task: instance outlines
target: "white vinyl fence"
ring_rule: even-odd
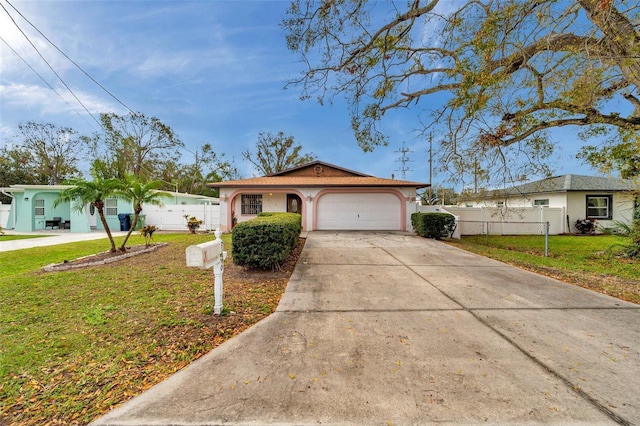
[[[150,205],[145,205],[141,214],[145,214],[145,225],[155,225],[159,230],[188,230],[186,223],[185,215],[194,216],[198,219],[204,221],[199,230],[205,230],[210,231],[220,227],[220,209],[219,205],[208,204],[200,205],[170,205],[166,204],[161,207]]]
[[[160,230],[188,230],[186,223],[185,215],[194,216],[198,219],[204,221],[199,230],[214,230],[220,227],[220,209],[219,205],[208,204],[200,205],[174,205],[166,204],[161,207],[152,205],[144,205],[143,210],[141,214],[145,216],[145,224],[155,226]],[[11,207],[9,204],[0,204],[0,227],[5,228],[13,228],[13,226],[8,224],[9,214]]]

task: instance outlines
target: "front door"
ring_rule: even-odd
[[[302,209],[301,199],[298,195],[294,194],[287,194],[287,212],[301,214],[301,207]]]

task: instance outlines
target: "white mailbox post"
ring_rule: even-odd
[[[223,283],[222,274],[223,276],[224,263],[227,253],[224,249],[223,241],[221,239],[221,231],[217,228],[214,233],[216,240],[186,247],[186,261],[187,267],[197,267],[203,269],[213,268],[214,278],[214,314],[219,315],[223,307],[222,297],[223,299]]]

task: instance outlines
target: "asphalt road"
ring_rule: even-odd
[[[640,424],[640,306],[546,278],[433,241],[402,233],[311,232],[276,313],[217,348],[172,377],[92,423],[96,425],[344,424],[391,425],[449,423],[454,424]]]

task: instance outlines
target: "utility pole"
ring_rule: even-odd
[[[428,199],[428,203],[431,204],[432,196],[433,196],[432,191],[432,133],[429,133],[429,178]]]
[[[478,158],[474,159],[474,193],[476,193],[477,195],[478,189],[478,163],[477,159]]]

